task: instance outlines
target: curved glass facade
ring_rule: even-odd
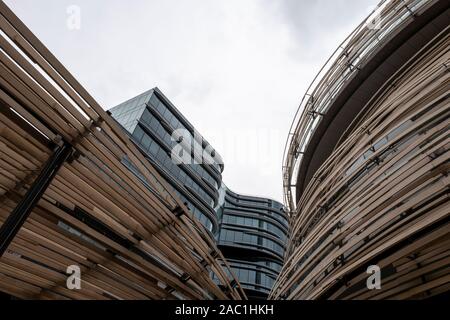
[[[282,204],[269,199],[240,195],[223,186],[225,193],[222,206],[218,239],[218,243],[233,271],[250,298],[262,299],[267,297],[282,267],[286,245],[288,229],[288,221]]]
[[[218,222],[214,208],[218,203],[219,195],[218,190],[222,180],[221,173],[223,169],[219,156],[215,155],[216,162],[207,161],[203,158],[205,154],[211,153],[212,148],[195,130],[192,126],[162,93],[159,89],[154,88],[109,110],[111,114],[127,131],[135,143],[163,177],[171,184],[175,191],[188,206],[195,216],[213,235],[218,232]],[[192,161],[177,164],[173,159],[172,150],[177,146],[181,146],[184,152],[192,157]],[[174,131],[182,129],[186,132],[191,143],[184,143],[175,139]],[[201,148],[201,152],[196,152],[194,145]]]

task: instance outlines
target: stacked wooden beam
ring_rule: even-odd
[[[288,138],[286,142],[283,159],[283,185],[285,204],[295,213],[296,204],[296,179],[303,160],[303,155],[321,120],[321,116],[326,114],[332,104],[341,91],[353,78],[357,77],[361,66],[371,59],[373,54],[390,39],[392,35],[414,21],[416,16],[419,16],[441,0],[381,0],[372,14],[358,25],[341,44],[323,66],[310,85],[297,110],[290,128]]]
[[[381,88],[368,104],[360,121],[349,135],[320,168],[303,193],[292,221],[292,228],[286,262],[271,294],[271,298],[304,299],[418,299],[432,297],[450,290],[450,207],[449,198],[450,144],[449,139],[450,93],[450,27],[448,27],[412,58]],[[369,266],[378,266],[381,270],[381,289],[371,290],[366,282],[373,273],[367,273]]]
[[[56,146],[68,143],[73,150],[72,155],[59,171],[4,255],[0,259],[0,291],[25,299],[212,299],[242,299],[245,295],[214,241],[173,192],[171,188],[135,147],[120,127],[96,102],[63,66],[8,8],[4,3],[0,3],[0,226],[23,197]],[[81,290],[71,290],[66,287],[67,267],[75,264],[81,268]],[[137,167],[150,185],[151,190],[121,163],[125,155]]]

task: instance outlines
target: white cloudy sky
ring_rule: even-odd
[[[158,86],[225,159],[224,182],[236,192],[264,196],[282,200],[281,166],[283,149],[294,113],[307,87],[322,65],[339,44],[374,7],[379,0],[68,0],[5,0],[10,7],[88,90],[106,110],[150,88]],[[67,28],[67,8],[76,4],[81,10],[81,27],[78,31]]]

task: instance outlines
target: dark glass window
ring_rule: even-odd
[[[153,117],[149,111],[150,110],[146,109],[142,116],[141,120],[148,125],[150,125],[151,121],[151,120]]]
[[[175,116],[173,116],[170,121],[171,126],[175,129],[177,129],[181,126],[179,122]]]
[[[154,155],[155,157],[159,149],[159,147],[157,143],[153,142],[151,145],[149,150],[150,154]]]
[[[150,102],[151,105],[156,108],[158,106],[159,102],[159,100],[155,94],[154,93],[151,97]]]
[[[135,139],[136,142],[139,143],[140,143],[142,138],[143,138],[144,134],[143,130],[139,127],[136,127],[136,128],[133,135]]]
[[[162,115],[163,115],[166,108],[165,107],[163,103],[161,102],[160,101],[156,107],[157,111]]]
[[[150,137],[146,135],[144,135],[141,142],[142,146],[145,150],[148,150],[149,146],[150,148],[151,141]]]

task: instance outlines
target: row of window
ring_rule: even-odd
[[[173,129],[183,129],[188,130],[178,119],[167,107],[155,94],[153,94],[150,100],[150,104],[166,121]],[[216,163],[211,164],[220,172],[220,168],[218,164]]]
[[[255,246],[260,246],[266,248],[279,254],[279,255],[283,255],[285,249],[281,245],[272,240],[265,237],[261,235],[257,235],[241,231],[230,230],[222,228],[220,232],[219,241],[226,243],[230,243],[235,244],[233,243]]]
[[[230,198],[226,198],[226,206],[230,208],[234,208],[238,211],[257,213],[259,213],[273,217],[282,224],[287,227],[288,226],[288,222],[284,214],[280,212],[273,211],[269,209],[263,209],[255,207],[249,207],[251,206],[246,207],[237,204],[232,201],[230,201]]]
[[[230,266],[233,272],[241,283],[247,284],[246,287],[249,288],[248,284],[252,284],[256,285],[251,289],[261,290],[260,286],[268,290],[272,288],[276,278],[270,276],[266,273],[242,268],[238,268],[234,266]]]
[[[176,189],[174,190],[183,202],[187,203],[188,207],[189,206],[190,210],[193,214],[200,222],[205,228],[211,232],[213,232],[213,224],[209,217],[208,217],[190,201],[182,194],[177,190]]]
[[[138,126],[136,129],[134,134],[135,142],[139,144],[144,151],[148,153],[153,160],[157,162],[169,172],[173,177],[176,180],[195,191],[201,199],[202,199],[212,207],[214,207],[214,199],[183,170],[180,166],[176,165],[168,154],[166,150],[159,145],[152,137],[144,133],[143,129]]]
[[[177,143],[171,140],[171,136],[161,124],[150,112],[147,108],[145,99],[149,99],[148,94],[139,96],[121,105],[110,110],[113,116],[125,129],[131,133],[135,129],[139,119],[140,119],[171,148]],[[219,184],[213,176],[200,165],[194,164],[190,167],[204,179],[217,189]],[[162,106],[159,109],[163,108],[171,114],[171,112],[161,103]],[[153,94],[153,99],[158,99]]]
[[[235,202],[241,204],[245,204],[255,206],[270,207],[268,208],[280,209],[280,210],[284,208],[283,204],[279,203],[276,201],[269,199],[255,197],[247,196],[243,196],[235,193],[228,190],[227,195],[232,198]]]
[[[280,240],[284,242],[286,239],[286,233],[278,227],[264,220],[254,218],[250,217],[245,217],[233,215],[225,214],[222,219],[222,222],[229,224],[233,224],[237,225],[265,230],[277,235]]]
[[[265,273],[264,271],[248,269],[245,264],[236,264],[232,263],[229,269],[225,268],[224,270],[230,280],[232,277],[230,269],[233,273],[238,279],[241,285],[245,289],[251,289],[257,291],[261,291],[267,293],[271,290],[274,284],[276,278],[272,275]],[[216,283],[220,283],[219,280],[215,274],[212,274],[212,280],[216,282]]]
[[[150,97],[148,93],[136,97],[121,105],[110,110],[114,118],[127,130],[131,132],[136,129],[133,135],[136,141],[143,149],[151,154],[154,161],[156,161],[172,174],[178,181],[194,190],[199,196],[212,206],[214,205],[214,201],[210,195],[204,190],[182,170],[178,166],[174,165],[163,148],[142,130],[139,126],[135,128],[140,118],[145,118],[147,124],[150,129],[162,139],[169,143],[174,143],[164,128],[160,123],[147,109],[147,103]],[[175,191],[183,201],[188,204],[193,214],[209,231],[213,231],[213,223],[206,215],[177,190]],[[217,182],[207,173],[205,169],[196,167],[194,171],[202,173],[204,178],[212,184],[217,186]],[[125,165],[141,179],[145,183],[145,179],[139,171],[125,158]],[[149,187],[147,182],[145,186]]]
[[[98,242],[88,236],[76,229],[68,225],[62,221],[58,221],[58,227],[59,227],[78,237],[91,244],[104,251],[106,251],[106,248]]]
[[[211,220],[207,216],[203,214],[201,210],[199,209],[193,204],[183,195],[176,189],[174,188],[174,192],[178,195],[183,202],[187,203],[190,209],[193,214],[202,224],[208,230],[212,232],[213,230],[213,224]],[[153,193],[158,194],[157,192],[153,190],[144,177],[136,167],[131,163],[126,156],[122,161],[126,167],[134,173]]]
[[[147,108],[143,113],[142,118],[141,116],[141,121],[146,124],[149,129],[156,135],[172,150],[176,146],[178,142],[174,141],[172,137],[162,125],[158,119],[154,117]],[[207,172],[203,167],[196,165],[190,165],[191,168],[198,173],[200,177],[201,177],[207,181],[216,188],[218,188],[218,184],[214,177]],[[134,135],[138,135],[137,138],[140,138],[141,132],[134,132]]]
[[[281,271],[282,267],[281,263],[278,263],[270,260],[264,259],[260,259],[253,261],[252,259],[251,263],[247,261],[236,260],[232,259],[228,259],[230,265],[241,268],[254,269],[271,274],[275,275]]]
[[[258,206],[269,207],[271,206],[270,203],[269,199],[252,198],[250,199],[246,197],[247,198],[243,198],[243,197],[232,192],[228,191],[228,196],[232,198],[235,202],[240,203]]]

